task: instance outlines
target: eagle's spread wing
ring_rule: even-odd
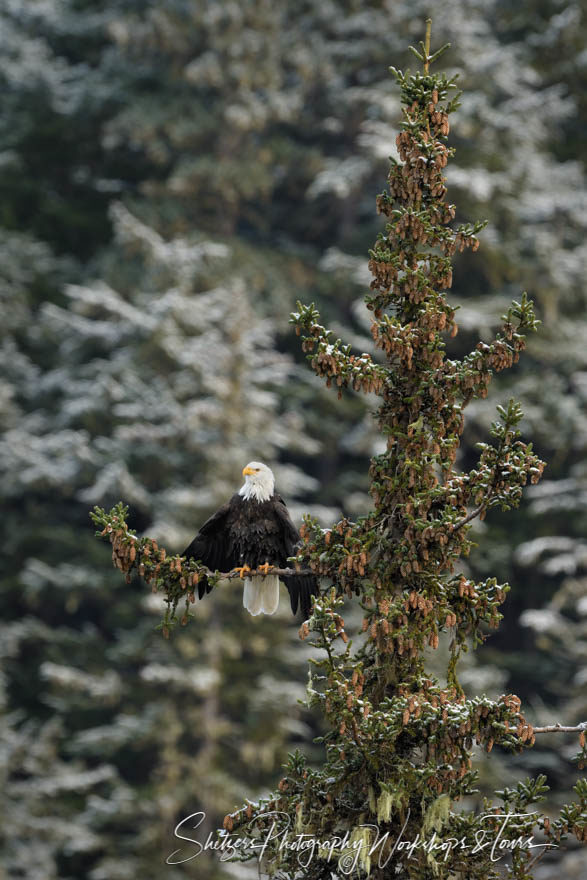
[[[312,575],[293,575],[282,578],[289,592],[292,611],[295,616],[299,604],[304,619],[309,618],[312,608],[310,598],[318,593],[316,577]],[[301,542],[300,536],[291,519],[285,503],[281,497],[275,494],[275,511],[282,530],[284,556],[283,565],[287,566],[287,557],[295,556]]]
[[[209,570],[229,571],[239,563],[234,556],[233,546],[226,532],[227,521],[231,508],[232,499],[227,502],[203,524],[198,533],[181,555],[202,562]],[[212,587],[205,576],[201,576],[198,582],[198,589],[199,599],[203,598],[204,594],[210,592]]]

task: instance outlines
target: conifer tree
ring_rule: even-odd
[[[268,422],[276,408],[275,385],[288,382],[296,368],[290,358],[273,350],[273,325],[253,314],[243,281],[225,272],[226,246],[201,238],[165,240],[119,205],[114,218],[119,255],[116,287],[102,281],[68,286],[59,304],[47,302],[26,322],[15,308],[11,315],[31,360],[11,341],[0,347],[0,358],[10,385],[0,449],[5,507],[4,536],[13,556],[4,559],[0,656],[7,683],[0,691],[0,770],[7,820],[2,831],[3,865],[11,876],[118,878],[126,876],[159,877],[176,820],[190,811],[195,794],[212,831],[221,820],[227,805],[266,788],[305,724],[296,700],[304,686],[289,690],[295,626],[276,626],[276,618],[259,618],[245,648],[241,637],[245,609],[226,591],[200,609],[200,637],[185,632],[166,644],[152,627],[161,603],[138,583],[121,586],[104,563],[104,550],[87,531],[87,501],[105,503],[123,493],[133,507],[134,522],[149,522],[154,534],[181,547],[233,488],[234,474],[256,453],[273,464],[285,450],[306,449],[311,440],[299,413],[282,409],[282,419],[258,441],[253,425]],[[5,273],[15,289],[29,274],[28,264],[53,267],[45,248],[28,246],[28,262],[5,259]],[[221,870],[215,857],[198,862],[198,877],[217,877]],[[126,824],[133,818],[146,832],[125,848]],[[280,472],[304,489],[303,476],[291,465]],[[33,521],[23,497],[35,498],[37,524]],[[304,659],[298,650],[293,660],[303,669]],[[274,692],[282,692],[279,708],[273,702]]]
[[[308,702],[321,708],[327,723],[324,766],[311,770],[302,754],[292,755],[274,795],[226,815],[224,839],[237,834],[251,843],[233,857],[247,859],[263,851],[262,869],[287,879],[302,874],[310,880],[359,872],[374,877],[447,878],[456,876],[486,880],[503,876],[506,862],[496,858],[495,841],[522,839],[509,853],[508,876],[530,879],[537,854],[526,842],[541,831],[546,843],[559,844],[569,833],[586,840],[587,782],[575,785],[577,799],[553,822],[533,809],[548,791],[544,776],[502,790],[479,816],[463,808],[463,800],[475,793],[474,744],[517,751],[533,746],[537,732],[525,719],[518,696],[466,698],[457,677],[459,653],[480,644],[501,619],[499,608],[510,588],[493,578],[476,583],[458,570],[459,559],[470,552],[469,524],[495,506],[506,511],[518,505],[526,482],[537,483],[545,466],[519,434],[520,406],[514,401],[499,407],[489,442],[480,443],[478,466],[465,473],[455,467],[467,403],[487,395],[493,373],[513,367],[525,346],[525,335],[538,327],[532,305],[525,294],[503,315],[501,331],[459,360],[449,358],[445,338],[457,334],[455,311],[446,297],[452,282],[451,258],[457,250],[477,250],[482,223],[454,225],[455,208],[447,202],[444,169],[453,151],[447,145],[450,115],[458,106],[455,79],[429,70],[446,47],[431,55],[428,26],[426,41],[415,52],[424,69],[413,76],[391,68],[401,89],[403,120],[397,142],[399,161],[392,159],[387,188],[376,201],[387,222],[370,254],[371,288],[365,303],[373,314],[372,334],[383,360],[355,354],[322,325],[316,307],[299,305],[292,319],[315,372],[341,393],[348,387],[378,396],[377,422],[387,448],[370,463],[370,490],[374,509],[354,522],[345,518],[326,531],[308,516],[302,530],[304,546],[296,564],[305,564],[322,579],[323,589],[299,634],[318,650],[308,685]],[[115,563],[127,574],[136,567],[158,588],[166,592],[169,608],[164,627],[175,621],[180,598],[189,607],[200,566],[177,557],[169,559],[148,539],[139,540],[125,527],[123,506],[108,513],[98,509],[93,518],[113,543]],[[451,639],[445,685],[426,670],[426,652]],[[357,596],[364,612],[362,630],[351,643],[342,615],[345,598]],[[309,843],[304,855],[286,837],[301,835]],[[587,757],[581,725],[579,762]]]

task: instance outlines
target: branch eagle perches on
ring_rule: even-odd
[[[90,516],[97,529],[97,536],[107,538],[111,541],[113,565],[125,575],[126,582],[130,583],[133,574],[141,577],[150,585],[154,593],[163,592],[167,606],[160,628],[166,638],[178,622],[185,626],[190,618],[190,605],[195,602],[199,582],[206,582],[206,593],[222,580],[243,579],[243,570],[234,569],[228,572],[213,571],[195,560],[176,555],[168,555],[166,549],[149,537],[138,538],[134,530],[129,529],[127,523],[128,507],[120,502],[108,512],[96,505]],[[250,570],[246,576],[265,576],[269,573],[281,577],[294,577],[298,575],[313,575],[313,570],[294,562],[291,567]],[[183,601],[183,612],[178,617],[178,608]]]

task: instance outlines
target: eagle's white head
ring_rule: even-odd
[[[267,501],[274,494],[274,475],[270,468],[262,463],[253,461],[246,465],[242,472],[245,478],[245,482],[238,493],[247,500],[252,499],[259,501]]]

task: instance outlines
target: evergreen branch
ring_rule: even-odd
[[[159,555],[159,561],[188,561],[187,557],[167,554],[167,551],[151,538],[145,537],[139,539],[133,530],[129,530],[124,519],[129,509],[120,502],[107,514],[100,508],[96,506],[90,515],[96,525],[103,525],[103,529],[95,534],[100,537],[108,537],[113,544],[119,539],[123,539],[128,545],[136,548],[135,553],[128,552],[128,565],[122,571],[128,571],[139,564],[139,557],[143,552],[143,563],[145,562],[144,555],[145,548]],[[264,577],[271,573],[280,576],[311,575],[315,573],[311,568],[294,567],[282,568],[272,567],[268,572],[258,569],[253,569],[246,573],[246,577],[259,576]],[[239,570],[233,569],[227,572],[213,571],[196,560],[198,574],[209,576],[217,580],[238,578],[242,576]]]
[[[470,522],[486,509],[487,509],[487,502],[480,505],[471,512],[465,517],[453,524],[452,529],[453,532],[461,528]]]
[[[356,391],[380,393],[389,377],[386,367],[374,362],[369,354],[365,353],[358,355],[351,354],[351,346],[342,344],[340,339],[332,340],[333,333],[318,323],[320,316],[313,303],[309,306],[302,305],[298,300],[297,306],[298,310],[290,315],[290,323],[294,324],[297,335],[305,331],[302,340],[302,350],[311,353],[307,355],[316,374],[325,378],[328,388],[334,383],[338,389],[338,397],[342,397],[342,388],[351,387]]]
[[[426,20],[426,28],[425,43],[423,47],[424,61],[424,69],[425,73],[429,73],[430,55],[431,29],[432,24],[432,20],[430,18]]]
[[[582,722],[575,726],[565,726],[558,723],[541,727],[533,727],[534,733],[549,733],[553,732],[572,733],[585,733],[587,730],[587,720],[586,722]]]
[[[534,454],[531,444],[526,445],[519,440],[520,432],[516,428],[523,415],[519,404],[510,398],[507,408],[497,406],[498,412],[504,423],[492,422],[491,435],[498,439],[497,449],[486,443],[477,444],[481,450],[480,467],[467,476],[468,492],[477,498],[484,493],[484,498],[475,509],[452,525],[453,534],[478,516],[483,515],[488,509],[499,504],[503,511],[517,506],[521,497],[521,489],[529,477],[531,482],[536,482],[541,475],[545,464]]]
[[[430,64],[442,56],[446,50],[450,48],[451,43],[447,43],[431,54],[431,33],[432,19],[426,19],[426,27],[425,40],[419,42],[420,52],[412,46],[408,48],[423,65],[425,75],[429,74]],[[390,68],[395,73],[395,68]]]
[[[161,626],[166,637],[170,629],[177,621],[176,610],[180,601],[185,602],[185,612],[181,619],[183,625],[189,620],[189,607],[195,600],[195,593],[201,581],[206,582],[209,588],[222,580],[242,579],[245,573],[237,569],[226,572],[213,571],[197,560],[177,555],[168,555],[166,549],[149,537],[137,538],[136,533],[128,528],[126,521],[128,509],[121,501],[108,512],[97,506],[89,515],[98,529],[96,536],[108,538],[112,545],[112,557],[114,566],[124,574],[129,584],[133,573],[143,578],[152,588],[154,592],[163,591],[167,606]],[[285,577],[315,574],[311,568],[293,567],[281,568],[273,567],[267,571],[256,569],[246,572],[247,577],[257,576],[265,577],[269,574]]]
[[[258,569],[253,569],[246,572],[246,577],[255,577],[253,576],[265,577],[269,575],[276,575],[280,577],[289,577],[299,575],[312,575],[316,573],[310,568],[284,568],[270,567],[268,572]],[[212,571],[204,566],[200,566],[198,570],[202,573],[210,576],[217,580],[242,578],[240,571],[234,569],[228,572]],[[183,560],[186,557],[178,557]]]

